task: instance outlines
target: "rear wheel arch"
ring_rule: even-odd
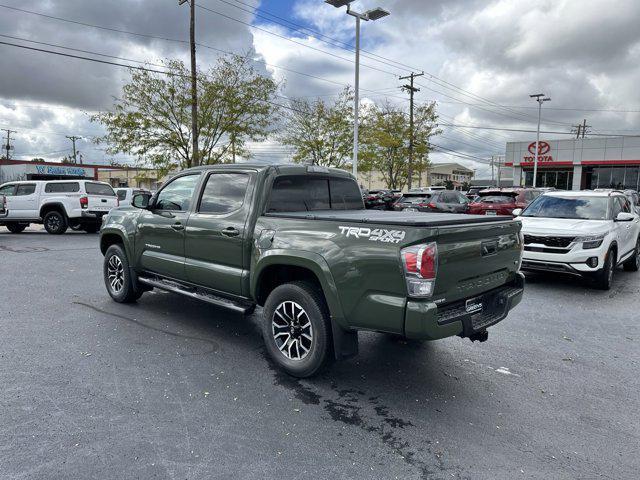
[[[256,304],[263,305],[271,292],[279,286],[288,283],[305,282],[317,288],[325,303],[331,319],[333,346],[336,359],[345,359],[355,356],[358,351],[358,341],[357,332],[350,329],[344,317],[334,281],[327,264],[319,255],[307,252],[302,252],[297,256],[291,250],[280,254],[271,253],[271,255],[262,258],[252,271],[251,292]]]
[[[40,209],[40,216],[43,220],[46,214],[52,211],[57,211],[64,215],[66,219],[67,215],[66,210],[63,204],[57,202],[48,203],[43,205]]]

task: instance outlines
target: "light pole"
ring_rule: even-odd
[[[354,0],[325,0],[326,3],[338,8],[345,6],[347,7],[346,13],[356,18],[355,53],[355,70],[354,115],[354,139],[353,150],[352,173],[357,181],[358,165],[358,138],[359,116],[359,68],[360,46],[360,20],[368,21],[370,20],[374,21],[389,15],[389,12],[379,7],[374,9],[369,10],[363,13],[352,11],[350,5]]]
[[[190,0],[190,46],[191,68],[191,74],[192,120],[192,166],[199,166],[198,135],[197,111],[198,107],[197,86],[196,48],[195,37],[195,0]],[[189,0],[178,0],[178,5],[182,5]]]
[[[539,106],[538,116],[537,133],[535,148],[534,159],[533,183],[532,185],[534,189],[536,187],[537,177],[538,156],[539,152],[540,122],[541,124],[541,112],[542,104],[547,101],[551,101],[551,98],[547,97],[542,93],[530,95],[530,98],[534,98],[538,102]]]

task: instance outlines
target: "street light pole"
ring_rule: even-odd
[[[326,3],[338,8],[345,6],[347,7],[346,13],[356,18],[355,53],[355,77],[354,100],[354,142],[353,149],[352,172],[357,181],[358,167],[358,161],[359,109],[359,82],[360,36],[360,20],[368,21],[370,20],[374,21],[389,15],[389,12],[381,8],[377,8],[369,10],[363,13],[359,13],[352,10],[350,4],[355,0],[325,0]]]
[[[546,96],[543,93],[530,95],[530,98],[534,98],[539,104],[538,118],[536,144],[535,143],[534,163],[533,180],[532,185],[534,189],[536,187],[537,179],[537,169],[538,165],[539,145],[540,131],[541,117],[541,111],[543,102],[549,101],[552,99]]]
[[[358,168],[358,159],[359,147],[358,143],[359,139],[359,69],[360,47],[360,23],[361,19],[360,16],[356,16],[356,26],[355,49],[355,74],[354,109],[354,126],[353,149],[352,173],[357,182]],[[348,13],[349,11],[349,5],[348,7]]]

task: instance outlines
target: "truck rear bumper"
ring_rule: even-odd
[[[524,289],[524,276],[519,272],[515,279],[507,284],[479,295],[439,307],[433,302],[414,300],[409,300],[406,305],[404,328],[406,337],[411,339],[434,340],[456,335],[467,337],[482,331],[504,319],[512,309],[521,301]],[[481,310],[478,305],[482,305]]]

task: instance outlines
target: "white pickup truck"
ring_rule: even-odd
[[[42,223],[49,234],[62,234],[70,227],[78,228],[90,233],[96,233],[100,228],[102,219],[110,210],[118,205],[118,200],[112,187],[108,183],[85,180],[58,180],[56,181],[22,181],[10,182],[0,185],[0,197],[5,196],[8,213],[5,217],[0,216],[0,225],[4,225],[11,233],[20,233],[31,223]]]

